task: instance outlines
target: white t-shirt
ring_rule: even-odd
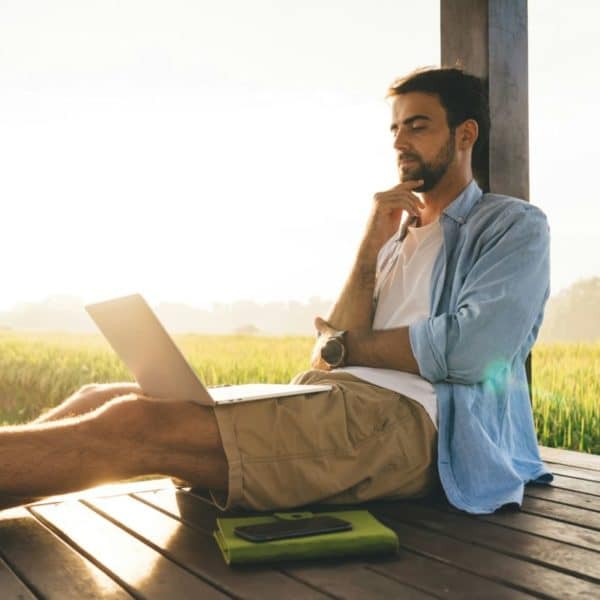
[[[408,227],[408,233],[403,242],[399,242],[399,234],[392,237],[382,248],[378,256],[375,295],[376,306],[373,324],[373,329],[378,330],[402,327],[429,316],[431,276],[434,263],[443,243],[441,224],[437,221],[423,227]],[[397,370],[366,367],[346,367],[339,370],[348,372],[363,380],[407,396],[418,402],[425,408],[433,423],[437,426],[437,401],[434,388],[431,383],[418,375]]]

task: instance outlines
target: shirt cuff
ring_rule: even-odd
[[[447,367],[443,352],[439,348],[445,348],[445,335],[438,331],[437,337],[443,336],[443,339],[436,340],[436,333],[433,329],[434,325],[434,319],[424,319],[414,323],[409,326],[409,338],[412,351],[419,367],[419,371],[421,376],[431,382],[436,382],[446,379],[447,375]]]

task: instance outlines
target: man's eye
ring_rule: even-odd
[[[427,127],[423,126],[413,126],[412,129],[412,131],[418,131],[423,130]]]

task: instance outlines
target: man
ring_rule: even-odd
[[[378,498],[419,497],[441,484],[452,504],[473,513],[488,513],[507,503],[521,503],[525,482],[551,478],[538,456],[523,364],[538,332],[548,291],[548,227],[542,211],[518,199],[482,193],[473,179],[473,159],[478,157],[490,123],[482,81],[457,69],[430,69],[412,74],[391,86],[392,132],[401,183],[377,195],[350,276],[327,320],[315,319],[319,336],[312,358],[313,370],[299,375],[295,381],[332,383],[332,392],[208,408],[191,403],[145,398],[135,386],[88,386],[34,424],[0,430],[0,487],[9,505],[34,497],[74,490],[109,481],[153,473],[169,475],[194,485],[210,488],[217,504],[268,510],[316,502],[357,502]]]

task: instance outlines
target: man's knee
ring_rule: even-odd
[[[134,443],[139,443],[160,446],[207,450],[218,450],[221,446],[220,438],[214,412],[211,408],[201,406],[193,402],[175,401],[162,401],[131,395],[109,401],[99,412],[98,419],[101,424],[100,428],[109,436],[128,439]]]
[[[121,436],[125,436],[129,432],[135,431],[139,428],[146,429],[150,424],[151,415],[146,408],[147,401],[134,395],[131,395],[111,400],[105,403],[96,413],[95,419],[102,433],[110,436],[114,435]]]

